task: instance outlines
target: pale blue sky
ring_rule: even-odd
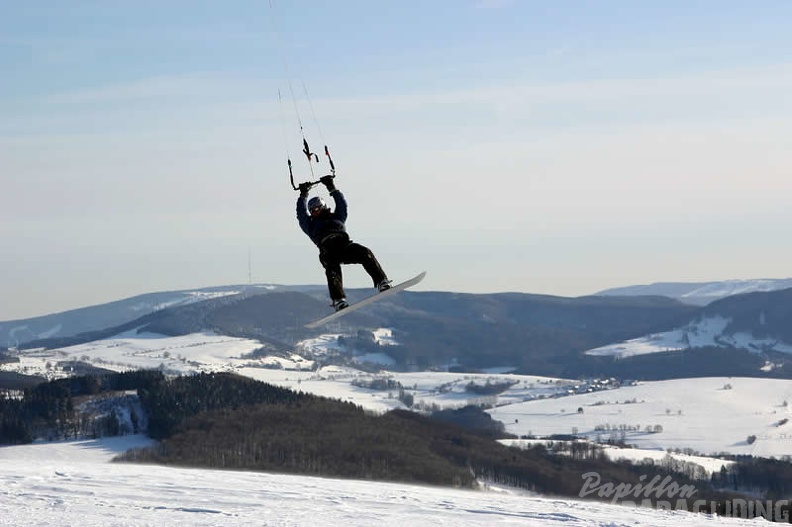
[[[305,129],[314,151],[328,142],[338,169],[338,184],[350,201],[349,229],[354,239],[371,247],[395,281],[429,270],[422,289],[473,292],[515,291],[575,296],[635,283],[789,277],[792,179],[792,35],[792,1],[652,1],[408,0],[400,2],[272,0],[210,2],[5,0],[0,11],[0,320],[40,315],[150,292],[248,282],[248,253],[254,281],[290,284],[324,283],[315,248],[297,227],[285,160],[288,150],[299,175],[309,173],[300,156],[300,136],[287,82],[291,78]],[[361,268],[346,268],[348,287],[370,285]],[[303,85],[307,88],[314,112],[305,103]],[[287,100],[278,104],[278,86]]]

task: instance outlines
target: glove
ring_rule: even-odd
[[[326,186],[327,190],[331,192],[336,190],[336,188],[333,180],[335,176],[329,175],[327,175],[320,178],[320,182]]]
[[[298,187],[298,188],[300,192],[300,197],[306,197],[308,194],[311,187],[311,183],[301,183]]]

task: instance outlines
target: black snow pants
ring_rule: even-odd
[[[320,247],[319,259],[325,270],[331,300],[336,301],[345,297],[341,264],[362,264],[365,270],[371,278],[375,287],[381,282],[386,279],[386,275],[371,250],[360,244],[351,241],[346,233],[340,233],[324,241]]]

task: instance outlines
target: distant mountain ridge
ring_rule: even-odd
[[[212,299],[240,295],[251,295],[274,291],[310,291],[320,289],[316,286],[286,286],[270,284],[252,284],[222,286],[185,290],[149,293],[103,304],[25,319],[0,321],[0,347],[15,347],[34,341],[52,338],[65,338],[115,327],[144,316],[165,309],[188,305]]]
[[[32,339],[18,345],[21,354],[32,348],[55,349],[105,339],[128,331],[175,336],[206,332],[261,341],[261,353],[288,354],[302,341],[323,334],[343,335],[347,346],[364,352],[383,352],[370,335],[376,328],[389,328],[399,345],[386,349],[395,367],[403,370],[452,369],[475,371],[504,366],[520,373],[570,378],[589,377],[614,377],[630,379],[654,379],[716,375],[753,375],[792,378],[792,289],[731,295],[700,308],[666,296],[590,296],[574,298],[516,293],[478,294],[406,291],[344,318],[320,331],[308,331],[303,325],[327,312],[326,290],[321,287],[263,287],[241,291],[217,288],[196,301],[194,293],[179,292],[181,301],[133,319],[129,305],[139,305],[138,299],[127,299],[125,323],[76,333]],[[52,326],[68,327],[56,314],[45,321]],[[347,293],[352,301],[371,291],[350,289]],[[30,321],[15,321],[11,328],[18,328]],[[82,316],[92,316],[92,311],[82,311]],[[60,315],[78,317],[73,311]],[[70,325],[71,330],[81,326],[75,322]]]
[[[0,347],[13,347],[32,341],[50,338],[67,337],[117,326],[162,309],[187,305],[214,298],[239,295],[253,295],[265,292],[300,292],[316,294],[324,292],[324,286],[313,285],[289,286],[270,284],[245,284],[151,293],[136,296],[104,304],[75,309],[26,319],[0,321]],[[675,299],[686,304],[702,306],[724,297],[750,292],[773,291],[792,287],[792,278],[782,279],[731,280],[707,282],[661,282],[645,285],[634,285],[608,289],[596,293],[592,296],[663,296]]]
[[[638,296],[657,295],[671,297],[688,304],[702,306],[725,297],[740,294],[755,292],[766,292],[792,288],[792,278],[784,279],[762,279],[714,281],[710,282],[659,282],[646,285],[636,285],[607,289],[594,294],[598,296]]]

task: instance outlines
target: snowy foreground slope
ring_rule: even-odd
[[[146,438],[134,437],[31,445],[0,448],[0,525],[27,526],[158,526],[183,525],[198,526],[293,525],[346,527],[380,525],[417,526],[428,525],[481,526],[503,525],[536,526],[592,526],[613,527],[643,525],[655,527],[757,525],[757,521],[724,518],[678,511],[665,511],[586,501],[544,498],[503,490],[472,491],[363,481],[329,479],[247,472],[217,471],[115,463],[108,462],[116,454],[128,448],[147,443]]]

